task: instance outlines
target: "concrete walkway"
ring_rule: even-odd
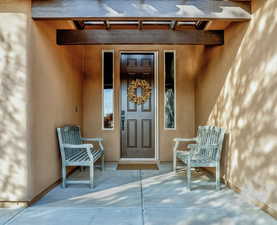
[[[7,222],[1,219],[1,212],[0,215],[0,224],[19,225],[276,225],[277,221],[262,211],[244,201],[236,194],[232,191],[224,187],[221,191],[215,191],[213,179],[203,173],[194,175],[193,189],[190,193],[186,188],[185,173],[182,171],[175,175],[171,172],[171,164],[162,164],[160,171],[116,171],[116,164],[107,164],[104,173],[97,169],[96,172],[95,189],[90,189],[85,185],[72,185],[65,189],[57,187],[50,192],[42,199],[34,205],[8,218],[4,212],[2,216]],[[80,178],[89,174],[86,169],[83,173],[78,171],[74,174],[74,178]]]

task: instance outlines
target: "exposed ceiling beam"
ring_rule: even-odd
[[[237,2],[229,0],[166,0],[148,0],[146,1],[136,0],[57,0],[32,0],[32,17],[35,19],[53,19],[96,20],[100,18],[106,20],[114,20],[135,19],[140,18],[158,20],[158,19],[179,20],[195,20],[193,21],[220,19],[236,21],[241,21],[250,20],[250,2]]]
[[[106,29],[109,30],[110,28],[110,23],[107,19],[105,22]]]
[[[196,21],[195,28],[199,30],[204,30],[206,26],[208,23],[208,21],[198,21],[197,23]],[[220,30],[222,29],[217,29]]]
[[[174,20],[171,22],[171,26],[170,26],[172,30],[175,30],[177,22]]]
[[[141,30],[143,29],[143,26],[142,21],[138,21],[139,25],[138,23],[138,29]]]
[[[231,21],[218,21],[214,20],[216,21],[209,21],[205,27],[204,30],[224,30],[230,25]]]
[[[76,29],[81,30],[83,30],[85,27],[85,23],[82,21],[78,21],[74,20],[73,22],[76,28]]]
[[[214,31],[192,30],[177,31],[167,30],[101,30],[57,30],[57,45],[89,45],[108,44],[106,45],[115,44],[135,44],[139,45],[144,44],[175,44],[186,45],[184,44],[193,45],[224,45],[224,31]]]

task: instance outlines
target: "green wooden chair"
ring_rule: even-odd
[[[189,139],[183,138],[174,138],[175,144],[173,151],[173,170],[176,171],[176,163],[177,159],[181,160],[185,164],[187,168],[187,181],[188,189],[191,190],[191,168],[200,167],[216,167],[216,189],[219,190],[220,188],[220,163],[222,148],[224,137],[224,129],[212,126],[200,126],[198,129],[197,137]],[[197,143],[188,145],[189,151],[178,150],[178,147],[181,142],[191,142],[194,141]]]
[[[62,162],[62,187],[65,188],[67,184],[77,184],[82,183],[89,184],[92,189],[94,185],[94,165],[97,160],[101,158],[102,160],[102,170],[104,170],[104,149],[102,144],[103,138],[82,138],[81,135],[79,126],[66,126],[62,128],[57,128],[57,131],[61,156]],[[90,167],[90,180],[68,180],[66,176],[66,167],[73,166]],[[86,144],[83,142],[98,142],[99,149],[94,148],[93,144]]]

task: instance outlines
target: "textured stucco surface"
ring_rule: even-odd
[[[277,34],[277,2],[273,0],[252,0],[253,17],[251,22],[231,25],[225,32],[225,45],[221,47],[206,48],[204,52],[203,67],[197,79],[196,98],[196,125],[213,124],[226,128],[228,133],[222,161],[223,166],[224,178],[237,187],[252,200],[268,205],[270,211],[277,211],[277,157],[276,126],[277,110],[276,106],[277,100],[277,44],[276,40]]]
[[[81,47],[61,47],[56,45],[55,30],[62,27],[71,28],[71,23],[64,21],[48,21],[36,22],[31,19],[31,2],[26,0],[18,1],[0,1],[0,8],[0,116],[1,120],[0,125],[0,201],[28,201],[57,180],[60,176],[60,167],[55,128],[68,123],[81,124],[81,115],[82,58],[83,52]]]

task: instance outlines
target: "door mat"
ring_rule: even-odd
[[[118,164],[117,166],[117,170],[159,170],[158,166],[156,165],[158,164]]]

